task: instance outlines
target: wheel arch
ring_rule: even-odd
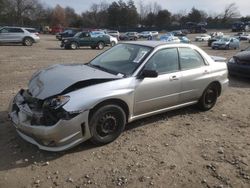
[[[23,37],[22,42],[26,41],[24,40],[27,39],[31,39],[33,43],[35,41],[32,37],[28,36],[24,36],[26,37]]]
[[[126,102],[120,99],[114,98],[112,99],[108,99],[101,102],[97,104],[92,108],[90,109],[89,114],[88,120],[89,122],[94,113],[95,112],[101,107],[106,105],[111,104],[117,105],[123,109],[126,115],[126,122],[128,122],[129,112],[129,108]]]
[[[217,89],[218,93],[218,97],[221,95],[222,87],[220,82],[218,81],[214,81],[210,83],[207,87],[211,85],[214,85]]]

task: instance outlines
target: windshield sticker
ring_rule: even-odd
[[[138,53],[137,57],[132,61],[135,63],[139,63],[147,53],[147,51],[140,51],[142,52]]]
[[[124,75],[120,73],[118,73],[117,76],[122,78],[123,76],[124,78]]]

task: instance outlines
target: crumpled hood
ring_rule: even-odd
[[[42,100],[55,95],[59,94],[74,84],[84,81],[93,80],[106,80],[110,79],[111,80],[120,78],[120,77],[91,67],[86,65],[61,65],[57,64],[41,70],[35,73],[32,77],[29,83],[28,88],[29,86],[29,91],[32,95],[34,97]],[[92,85],[95,84],[95,82],[92,82]],[[97,84],[101,82],[96,82]]]
[[[250,51],[244,51],[240,52],[233,57],[235,57],[242,61],[245,61],[250,62]]]
[[[229,42],[216,41],[214,42],[212,43],[214,44],[221,45],[225,45]]]

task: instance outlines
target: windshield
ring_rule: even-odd
[[[79,32],[75,34],[74,37],[79,37],[80,36],[82,32]]]
[[[132,75],[132,74],[136,69],[148,55],[150,52],[151,48],[149,47],[142,46],[133,44],[118,44],[105,52],[99,56],[98,56],[87,65],[92,66],[93,66],[100,69],[117,75],[124,76]]]
[[[227,38],[222,38],[218,41],[223,42],[227,42],[231,39]]]

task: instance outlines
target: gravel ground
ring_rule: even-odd
[[[42,151],[21,139],[15,131],[7,117],[7,110],[10,99],[21,88],[25,88],[30,77],[36,70],[57,63],[76,63],[87,62],[102,51],[85,48],[75,51],[59,49],[59,42],[55,40],[55,36],[41,35],[41,42],[31,47],[24,47],[20,45],[10,45],[0,46],[0,152],[0,187],[47,187],[137,187],[205,187],[221,187],[250,187],[250,80],[234,77],[230,79],[229,89],[220,97],[215,107],[207,112],[201,112],[193,107],[181,109],[137,121],[128,125],[124,133],[113,143],[100,147],[96,147],[88,142],[82,144],[66,152],[55,153]],[[230,57],[240,50],[212,50],[201,42],[196,44],[202,47],[208,54],[226,57]],[[241,48],[247,47],[249,43],[241,41]],[[188,37],[193,41],[196,35],[192,34]]]

